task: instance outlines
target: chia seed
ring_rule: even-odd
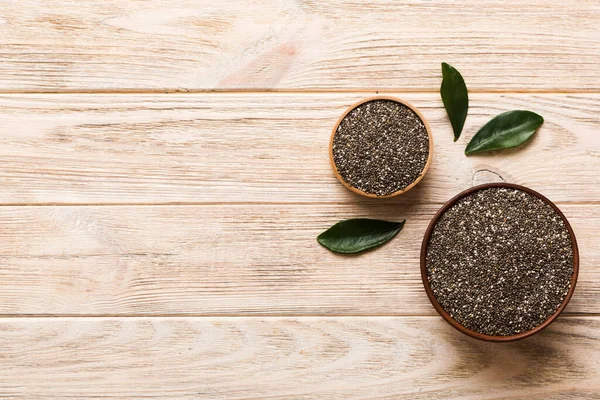
[[[401,103],[390,100],[374,100],[359,105],[347,114],[340,123],[334,135],[332,149],[334,162],[339,174],[348,185],[369,194],[385,196],[404,189],[416,180],[422,174],[429,155],[429,137],[424,123],[412,109]]]
[[[555,313],[565,299],[570,288],[574,271],[574,257],[571,237],[564,222],[551,206],[541,199],[523,191],[509,188],[490,188],[477,191],[459,200],[442,215],[432,231],[427,249],[426,264],[428,279],[434,295],[441,306],[453,319],[468,329],[487,335],[498,336],[514,335],[534,329]]]

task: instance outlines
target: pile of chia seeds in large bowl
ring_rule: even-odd
[[[426,248],[425,265],[427,280],[433,295],[441,307],[452,319],[471,331],[490,336],[507,336],[516,335],[533,330],[553,316],[565,301],[574,282],[576,244],[564,219],[550,204],[541,198],[522,190],[508,187],[490,187],[475,191],[461,198],[444,211],[433,227]]]
[[[345,184],[362,194],[378,197],[385,197],[400,193],[406,189],[423,175],[429,156],[430,139],[425,123],[414,110],[401,102],[388,99],[376,99],[359,104],[343,117],[333,135],[331,147],[333,163],[337,172]]]

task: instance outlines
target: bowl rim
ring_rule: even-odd
[[[420,111],[410,103],[402,99],[393,96],[385,95],[376,95],[358,101],[349,106],[339,118],[333,128],[329,143],[329,159],[335,175],[340,183],[349,190],[355,193],[366,197],[379,199],[390,198],[404,193],[416,186],[422,179],[428,170],[432,161],[433,153],[433,139],[430,126],[428,122]],[[409,185],[405,188],[384,196],[368,193],[353,187],[346,183],[339,173],[333,157],[333,145],[334,137],[342,120],[354,109],[362,104],[379,100],[387,100],[399,103],[409,108],[418,116],[425,126],[429,141],[428,157],[425,165],[419,176]]]
[[[527,187],[515,184],[500,182],[495,182],[475,186],[461,192],[446,202],[438,211],[429,223],[422,242],[420,257],[421,275],[425,290],[430,301],[436,310],[448,323],[461,332],[476,339],[494,342],[506,342],[518,340],[531,336],[541,331],[550,325],[563,312],[570,300],[574,292],[577,281],[579,270],[579,253],[576,238],[573,230],[567,219],[563,213],[554,203],[544,196],[537,192]],[[528,331],[513,335],[501,336],[496,336],[484,334],[474,331],[465,327],[453,319],[440,305],[432,291],[427,275],[426,260],[427,248],[433,229],[442,215],[459,200],[475,192],[490,188],[509,188],[523,191],[539,198],[551,206],[556,213],[561,217],[571,237],[571,241],[573,250],[573,262],[574,266],[570,289],[565,298],[557,310],[543,323]]]

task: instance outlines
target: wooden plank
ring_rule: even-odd
[[[471,90],[551,90],[596,91],[600,89],[600,38],[597,18],[600,8],[598,0],[528,0],[506,7],[506,2],[494,0],[476,0],[458,3],[450,0],[379,1],[365,9],[364,2],[357,0],[312,1],[242,0],[216,2],[207,0],[139,1],[80,1],[76,7],[66,0],[4,0],[0,12],[0,90],[35,91],[151,89],[184,90],[225,88],[246,89],[326,89],[393,88],[404,90],[437,90],[440,82],[440,62],[453,63],[464,73]]]
[[[337,182],[329,165],[328,146],[331,131],[337,119],[349,105],[368,95],[357,93],[329,94],[237,94],[132,95],[0,95],[0,204],[174,203],[259,202],[309,202],[354,203],[365,200],[350,193]],[[393,203],[442,203],[457,193],[490,176],[532,187],[557,202],[597,202],[600,197],[600,121],[600,95],[524,95],[475,94],[471,96],[471,109],[463,135],[457,144],[452,142],[453,135],[438,93],[425,94],[405,94],[405,98],[421,109],[432,125],[435,147],[433,163],[425,179],[414,189]],[[547,120],[532,142],[520,148],[489,155],[467,157],[462,153],[469,140],[482,125],[498,113],[512,109],[530,109],[543,115]]]
[[[438,206],[388,204],[368,207],[361,205],[222,205],[206,206],[0,207],[0,314],[78,315],[435,315],[435,311],[429,302],[422,287],[418,260],[422,236]],[[600,216],[600,205],[562,205],[562,209],[570,220],[578,238],[581,256],[581,271],[577,289],[567,311],[574,313],[599,313],[600,251],[595,222]],[[352,257],[331,253],[316,242],[317,235],[339,220],[359,216],[395,220],[408,219],[405,228],[392,242],[374,251]]]
[[[0,319],[0,396],[8,398],[115,398],[290,399],[555,399],[596,399],[600,388],[600,318],[561,318],[545,331],[525,341],[503,344],[480,342],[462,335],[438,317],[368,318],[312,318],[75,318]]]

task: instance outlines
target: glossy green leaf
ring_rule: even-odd
[[[454,142],[460,137],[467,116],[469,103],[467,87],[463,78],[459,71],[446,63],[442,63],[442,71],[443,79],[440,90],[441,97],[454,131]]]
[[[351,219],[339,222],[318,236],[317,241],[322,245],[332,251],[340,253],[349,254],[357,253],[383,244],[391,239],[401,231],[404,225],[405,221],[397,223],[371,219]]]
[[[465,154],[468,155],[478,152],[494,150],[514,147],[519,145],[530,139],[538,128],[542,125],[544,121],[543,117],[531,111],[516,110],[503,113],[495,117],[480,129],[470,141],[465,150]]]

